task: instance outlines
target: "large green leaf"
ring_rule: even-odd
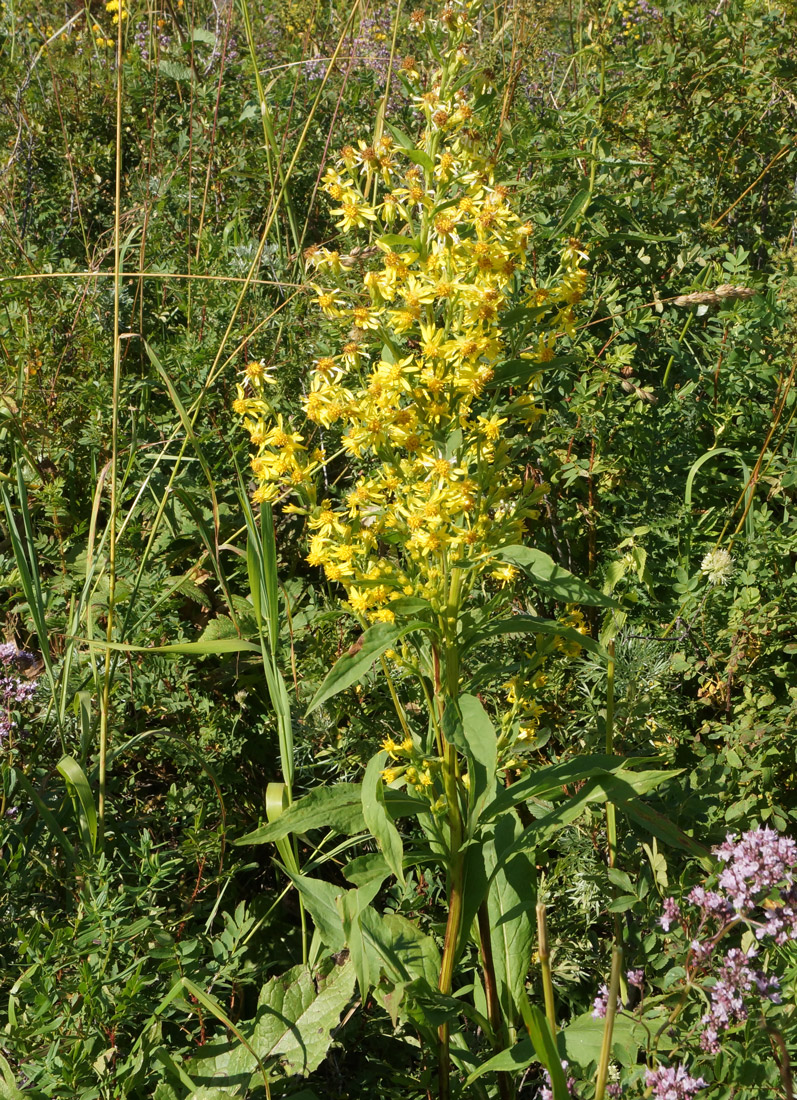
[[[347,892],[345,888],[333,884],[286,868],[286,872],[296,888],[315,925],[317,932],[330,952],[339,952],[345,945],[345,936],[339,903],[340,897]]]
[[[481,644],[489,638],[501,635],[529,633],[556,636],[577,644],[603,660],[608,660],[608,653],[601,644],[589,636],[554,620],[548,620],[538,617],[526,615],[515,615],[510,618],[486,623],[464,637],[462,646],[463,654],[470,646]]]
[[[362,793],[360,784],[341,783],[326,787],[318,787],[288,807],[274,820],[235,841],[237,845],[258,844],[275,841],[290,834],[303,833],[320,828],[328,828],[345,835],[352,835],[364,831],[365,827],[362,811]]]
[[[709,849],[696,841],[663,815],[641,801],[633,801],[625,804],[621,807],[624,813],[652,835],[672,846],[691,853],[703,861],[707,872],[714,868]]]
[[[390,623],[377,623],[369,627],[347,653],[338,660],[328,674],[307,709],[308,715],[336,694],[360,680],[378,658],[395,645],[400,638],[415,630],[429,630],[429,624],[418,620],[401,626]]]
[[[391,913],[382,916],[372,908],[362,910],[361,919],[364,933],[384,964],[386,972],[391,978],[405,981],[420,980],[430,987],[436,987],[440,970],[440,953],[433,939],[421,931],[416,924],[399,914]]]
[[[485,866],[490,882],[487,899],[492,954],[503,1015],[508,1024],[515,1021],[521,999],[526,997],[526,983],[535,937],[536,873],[534,860],[524,851],[513,850],[524,830],[515,813],[508,813],[497,822],[493,834],[485,843]]]
[[[604,754],[593,754],[576,757],[571,760],[542,768],[529,774],[498,793],[496,797],[483,812],[483,818],[498,817],[507,810],[532,798],[543,798],[561,791],[567,786],[579,783],[598,775],[631,772],[630,764],[641,765],[648,762],[648,758],[630,759]],[[678,771],[672,771],[671,775],[678,775]]]
[[[270,980],[261,989],[254,1026],[240,1025],[252,1049],[265,1065],[279,1063],[283,1071],[291,1075],[312,1073],[322,1064],[332,1040],[332,1031],[337,1027],[342,1012],[352,997],[354,985],[354,967],[349,962],[335,967],[319,981],[307,967],[298,966]],[[198,1085],[222,1090],[225,1095],[243,1095],[257,1066],[253,1055],[240,1043],[208,1043],[192,1062],[192,1076]]]
[[[472,834],[481,811],[487,801],[492,800],[495,792],[495,774],[497,754],[497,736],[491,721],[478,698],[465,693],[456,701],[448,701],[443,716],[443,730],[447,739],[468,757],[470,778],[468,832]]]
[[[606,1021],[592,1017],[592,1012],[587,1012],[572,1020],[570,1024],[559,1033],[557,1038],[560,1051],[567,1060],[585,1067],[592,1063],[597,1063],[600,1057]],[[620,1014],[615,1016],[612,1037],[612,1056],[627,1066],[635,1061],[638,1045],[634,1036],[634,1022],[627,1017]]]
[[[537,548],[520,545],[506,546],[495,552],[495,557],[515,565],[524,571],[540,591],[548,597],[561,602],[592,606],[615,607],[617,602],[606,595],[595,590],[585,582],[554,562],[550,556]]]
[[[29,1097],[30,1093],[24,1093],[16,1087],[16,1079],[14,1073],[6,1059],[0,1053],[0,1075],[2,1075],[2,1079],[0,1079],[0,1100],[26,1100],[26,1096]]]
[[[353,835],[365,831],[366,825],[362,810],[362,788],[360,784],[341,783],[326,787],[318,787],[287,808],[278,818],[234,841],[236,845],[257,844],[275,841],[290,834],[301,834],[317,828],[328,828],[345,835]],[[385,788],[383,792],[384,804],[392,819],[416,815],[428,811],[428,801],[411,797],[404,791]]]
[[[546,839],[560,828],[576,820],[590,803],[610,802],[620,807],[636,802],[638,797],[671,778],[675,773],[669,769],[634,773],[629,771],[612,774],[606,773],[597,775],[588,780],[581,789],[540,817],[524,830],[508,851],[507,856],[516,851],[530,851],[540,846]]]
[[[388,865],[402,884],[404,883],[403,860],[403,846],[401,838],[385,806],[384,786],[381,775],[387,759],[387,753],[381,750],[369,761],[362,784],[362,811],[365,824],[376,840]]]

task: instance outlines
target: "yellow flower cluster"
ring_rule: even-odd
[[[391,760],[390,765],[381,772],[384,783],[412,787],[417,795],[428,799],[434,812],[441,812],[446,808],[445,797],[437,788],[442,788],[442,781],[438,781],[441,765],[439,758],[425,756],[419,753],[411,737],[407,737],[400,743],[389,737],[382,742],[382,747],[388,754]]]
[[[294,497],[289,509],[307,514],[310,539],[308,562],[345,587],[350,608],[364,621],[392,621],[391,601],[403,595],[424,596],[439,613],[445,605],[450,566],[467,562],[471,578],[486,570],[502,585],[514,580],[514,570],[493,558],[496,548],[520,542],[546,488],[513,469],[518,434],[542,414],[534,398],[534,365],[553,358],[556,332],[573,330],[573,306],[584,292],[583,250],[573,241],[565,251],[558,287],[522,289],[521,276],[532,228],[515,214],[509,187],[497,176],[475,94],[467,89],[465,39],[472,5],[447,3],[437,22],[449,32],[441,68],[423,79],[414,57],[397,64],[423,125],[415,143],[396,130],[345,146],[322,180],[341,232],[362,234],[361,243],[346,252],[313,246],[306,254],[327,345],[313,363],[303,404],[307,423],[298,430],[269,401],[267,375],[249,363],[235,403],[256,450],[251,465],[257,484],[255,502]],[[510,304],[546,308],[546,328],[524,353],[532,379],[507,396],[495,369],[507,358],[501,319]],[[336,459],[345,457],[350,477],[343,491],[318,495],[317,483],[341,485]],[[335,440],[337,452],[328,458],[326,444]]]
[[[585,636],[589,634],[589,627],[585,620],[583,612],[577,607],[570,605],[567,609],[565,615],[559,618],[559,622]],[[578,642],[560,637],[556,637],[556,648],[566,656],[575,657],[580,655],[582,647]]]
[[[107,12],[113,15],[112,21],[114,25],[119,24],[120,17],[123,22],[127,17],[127,10],[125,6],[125,0],[108,0],[105,6]]]

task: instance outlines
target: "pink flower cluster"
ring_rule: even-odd
[[[723,865],[713,890],[699,884],[685,898],[696,913],[684,914],[674,898],[665,898],[660,923],[667,932],[676,923],[687,929],[697,927],[691,941],[687,965],[694,976],[701,975],[711,982],[705,987],[710,1001],[709,1009],[702,1017],[701,1047],[711,1054],[720,1051],[720,1033],[747,1018],[749,997],[764,998],[777,1004],[780,1000],[780,981],[752,965],[757,953],[755,949],[732,948],[723,955],[715,953],[716,946],[728,932],[741,923],[753,928],[759,941],[769,939],[780,945],[797,938],[797,842],[764,825],[738,836],[728,834],[724,843],[714,848],[713,853]],[[676,1091],[671,1096],[679,1099],[682,1094]]]
[[[36,689],[36,682],[19,676],[20,668],[33,662],[33,654],[18,649],[13,642],[0,644],[0,746],[15,727],[14,712],[30,700]]]

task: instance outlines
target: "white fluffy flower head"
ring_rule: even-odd
[[[731,577],[733,570],[733,560],[729,552],[724,549],[716,549],[705,555],[701,563],[701,572],[707,576],[709,583],[713,585],[725,585]]]

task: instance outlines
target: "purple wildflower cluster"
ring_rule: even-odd
[[[149,23],[145,20],[137,24],[136,31],[134,38],[134,43],[142,60],[146,61],[150,59],[149,48]],[[171,45],[172,37],[164,32],[161,32],[157,37],[158,42],[162,50],[166,50]]]
[[[594,1019],[605,1018],[608,1007],[608,1002],[609,992],[608,987],[604,982],[599,989],[598,996],[594,999],[592,1015]],[[628,984],[641,990],[644,985],[644,972],[641,968],[627,971],[626,978]],[[617,1001],[617,1010],[620,1011],[623,1007],[619,995]]]
[[[653,1089],[651,1100],[691,1100],[697,1091],[705,1087],[706,1083],[704,1078],[692,1078],[683,1066],[647,1070],[646,1079],[646,1086]]]
[[[718,968],[716,981],[710,992],[711,1002],[709,1011],[701,1018],[704,1028],[701,1038],[701,1047],[710,1053],[720,1052],[719,1032],[746,1018],[748,1013],[745,996],[755,988],[758,994],[776,1003],[780,1001],[778,978],[767,976],[761,971],[748,964],[756,955],[755,948],[746,953],[740,949],[732,949],[723,958]]]
[[[13,642],[0,644],[0,746],[16,726],[16,722],[13,716],[15,711],[30,700],[36,689],[36,682],[26,679],[19,675],[20,670],[35,660],[33,654],[23,650],[19,650]]]
[[[674,898],[665,899],[660,922],[666,932],[675,924],[680,924],[691,939],[686,966],[691,980],[702,977],[712,982],[706,987],[711,1005],[702,1018],[701,1047],[710,1054],[720,1051],[720,1033],[748,1018],[748,999],[752,996],[780,1003],[779,979],[767,975],[752,963],[757,954],[755,947],[745,950],[735,947],[720,955],[715,948],[725,935],[740,924],[753,928],[757,939],[781,945],[797,938],[797,843],[767,827],[759,827],[738,837],[728,833],[725,843],[714,849],[714,855],[724,864],[713,889],[700,885],[691,890],[686,899],[691,909],[685,914]]]
[[[392,18],[390,6],[385,6],[375,17],[361,19],[359,32],[352,44],[352,54],[355,62],[359,61],[367,68],[374,72],[381,86],[386,82],[390,60],[392,32]]]
[[[324,58],[319,57],[303,61],[303,67],[306,78],[314,81],[323,80],[327,72],[328,60]]]
[[[797,866],[797,842],[766,827],[747,832],[737,842],[729,833],[725,843],[714,849],[714,853],[725,865],[717,884],[726,894],[734,910],[739,913],[750,911],[769,899],[772,891],[778,889],[782,896],[781,888],[785,886],[791,891]],[[797,938],[797,925],[793,925],[790,935],[775,939],[780,944],[791,938]],[[763,935],[774,934],[770,929],[764,929],[757,932],[759,940]]]
[[[592,1015],[594,1019],[605,1018],[608,1008],[609,988],[605,983],[600,986],[597,997],[594,999]],[[617,1002],[617,1011],[621,1010],[622,1003],[618,995]]]
[[[546,1069],[543,1070],[547,1084],[543,1085],[540,1090],[538,1100],[553,1100],[553,1093],[550,1075]],[[571,1096],[575,1096],[576,1079],[571,1076],[567,1078],[567,1085],[568,1091]],[[564,1071],[568,1069],[569,1064],[566,1060],[562,1060],[561,1064]]]

